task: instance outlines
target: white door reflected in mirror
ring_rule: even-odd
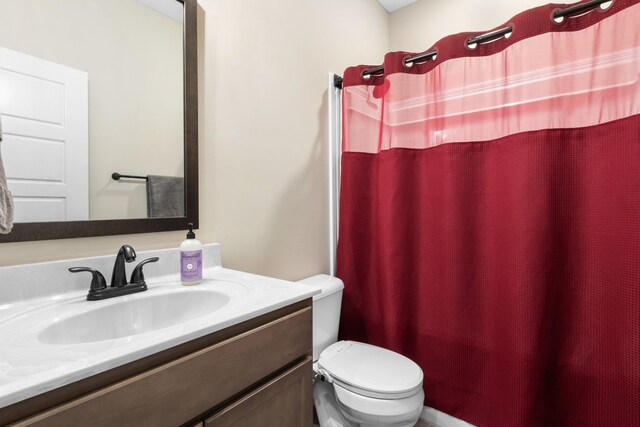
[[[8,187],[13,194],[15,210],[14,221],[20,222],[80,220],[89,220],[88,167],[88,73],[0,47],[0,108],[3,125],[3,150]]]

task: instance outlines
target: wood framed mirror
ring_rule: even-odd
[[[0,243],[73,238],[183,230],[192,222],[197,229],[199,224],[198,171],[198,96],[197,73],[197,0],[119,0],[134,2],[136,8],[159,5],[159,9],[167,5],[175,8],[175,2],[183,8],[177,12],[182,14],[181,32],[182,40],[182,61],[183,77],[180,88],[183,101],[182,117],[179,118],[182,125],[184,159],[183,163],[184,193],[184,216],[174,217],[129,217],[109,219],[92,219],[93,215],[83,220],[16,222],[11,233],[0,236]],[[150,175],[143,164],[138,171],[112,170],[123,174]],[[104,187],[118,185],[103,173],[99,177],[105,193]],[[157,152],[145,149],[145,159],[153,163]],[[146,36],[144,43],[153,45],[156,40],[151,36]],[[153,98],[143,101],[150,106],[154,103]],[[8,161],[3,150],[3,159],[6,165]],[[118,156],[127,156],[128,152],[120,152]],[[144,196],[144,190],[139,188],[137,192]],[[142,30],[146,27],[141,24],[137,24]],[[161,68],[154,71],[161,74]],[[23,2],[10,2],[17,5]],[[2,107],[0,102],[0,114],[2,114]],[[8,145],[3,142],[3,149]],[[117,122],[111,126],[119,126]],[[140,187],[145,183],[138,183]]]

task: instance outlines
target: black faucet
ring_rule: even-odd
[[[147,289],[142,268],[145,264],[158,261],[158,257],[149,258],[141,262],[134,270],[131,277],[131,283],[127,285],[125,265],[125,262],[129,263],[136,259],[136,254],[134,249],[128,245],[123,245],[118,252],[114,266],[110,287],[106,286],[104,276],[98,271],[92,268],[86,267],[78,267],[70,268],[69,271],[73,273],[82,272],[88,272],[92,274],[92,280],[90,289],[86,299],[92,301],[105,299],[139,292],[146,291]]]
[[[135,250],[131,246],[127,245],[123,245],[119,250],[117,254],[113,270],[111,281],[111,287],[122,287],[127,285],[126,271],[125,266],[125,261],[128,263],[135,261],[136,257]]]

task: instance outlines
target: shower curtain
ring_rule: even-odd
[[[404,60],[416,53],[396,52],[385,55],[382,75],[362,76],[371,64],[347,68],[343,84],[343,132],[338,259],[338,276],[346,283],[340,337],[376,344],[401,353],[419,363],[424,373],[425,404],[479,426],[605,426],[640,426],[640,1],[616,0],[607,9],[596,7],[585,13],[555,22],[551,14],[566,5],[547,5],[520,13],[503,26],[513,27],[510,37],[468,47],[466,40],[481,33],[451,35],[435,43],[436,57],[419,64],[404,65]]]

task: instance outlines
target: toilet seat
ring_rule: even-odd
[[[409,359],[397,353],[379,347],[352,341],[339,341],[325,349],[320,355],[318,362],[318,369],[326,376],[329,381],[333,381],[340,389],[349,391],[357,395],[375,399],[388,400],[406,399],[422,393],[423,374],[419,366]]]

